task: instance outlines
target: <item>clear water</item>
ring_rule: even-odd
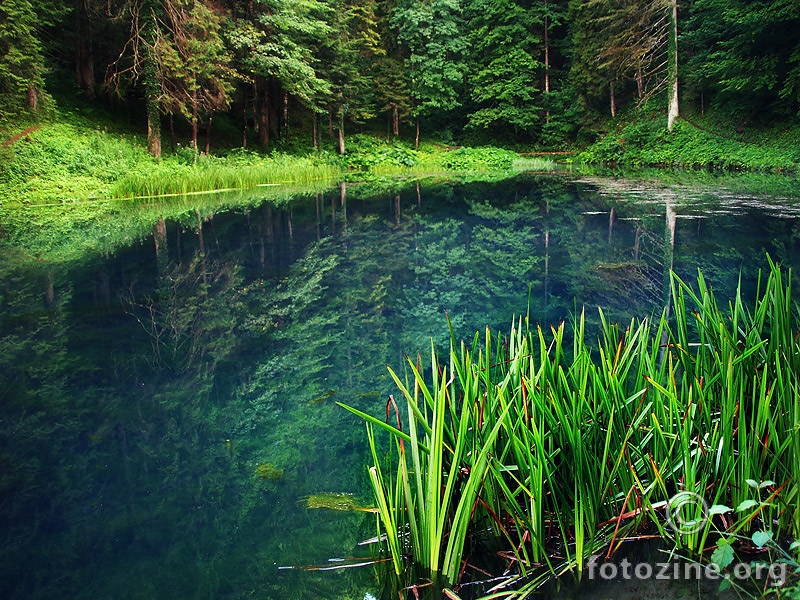
[[[368,505],[364,425],[335,404],[340,401],[380,416],[393,389],[385,365],[402,370],[404,357],[448,343],[447,313],[457,336],[469,337],[486,327],[506,328],[514,317],[528,312],[535,321],[554,324],[583,307],[592,321],[601,305],[613,321],[660,312],[667,301],[667,269],[691,280],[700,266],[721,298],[733,293],[739,277],[750,294],[768,253],[786,266],[797,266],[800,222],[800,188],[790,179],[684,178],[671,181],[565,175],[529,176],[493,183],[434,182],[375,193],[355,186],[297,198],[279,208],[269,203],[200,215],[188,206],[183,217],[145,223],[150,236],[133,233],[109,250],[33,256],[5,225],[0,274],[0,598],[360,598],[384,593],[372,569],[309,570],[298,567],[335,565],[330,559],[371,555],[359,542],[376,534],[374,518],[366,513],[307,508],[306,498],[323,492],[343,492]],[[75,222],[58,239],[85,231]]]

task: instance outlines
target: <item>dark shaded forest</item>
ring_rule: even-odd
[[[444,143],[463,141],[556,149],[595,142],[609,117],[650,100],[670,127],[679,114],[702,115],[717,110],[741,128],[795,119],[800,103],[800,3],[796,1],[693,0],[677,4],[675,0],[70,0],[4,0],[0,9],[0,121],[16,121],[28,113],[46,114],[58,97],[78,94],[147,127],[149,151],[158,157],[164,128],[187,130],[195,147],[207,145],[213,121],[236,133],[235,143],[247,147],[271,147],[301,130],[314,148],[323,136],[332,136],[343,153],[346,134],[367,129],[388,136],[416,137],[433,131]]]

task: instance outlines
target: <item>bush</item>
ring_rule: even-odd
[[[491,147],[484,147],[482,148],[461,148],[452,151],[446,154],[442,161],[442,165],[445,169],[459,171],[467,171],[491,169],[508,169],[512,168],[514,161],[517,157],[516,153],[507,150]]]
[[[659,166],[724,169],[729,170],[795,171],[799,163],[800,153],[797,149],[800,138],[800,129],[795,127],[778,133],[767,129],[748,132],[743,138],[728,122],[691,117],[676,122],[672,132],[666,131],[666,118],[660,114],[654,114],[639,110],[589,147],[579,156],[580,160],[590,163],[612,163],[629,166]]]
[[[387,165],[411,167],[417,163],[417,153],[406,144],[400,141],[386,142],[378,138],[362,134],[356,134],[347,139],[347,152],[345,156],[346,166],[350,169],[363,171],[377,165]]]

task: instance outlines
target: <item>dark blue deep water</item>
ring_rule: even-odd
[[[369,506],[364,425],[335,404],[340,401],[381,416],[393,387],[385,365],[402,369],[403,358],[448,343],[447,313],[457,336],[471,338],[476,330],[508,328],[513,316],[529,313],[535,322],[556,323],[582,308],[595,323],[599,305],[613,321],[659,313],[668,301],[668,269],[691,281],[700,267],[721,300],[733,293],[739,280],[751,296],[767,255],[789,267],[800,259],[800,187],[787,179],[673,176],[671,180],[570,175],[521,176],[495,183],[427,182],[378,192],[354,185],[295,197],[288,202],[220,200],[158,211],[157,207],[126,218],[125,207],[101,223],[74,220],[48,237],[35,215],[29,223],[0,222],[0,598],[230,599],[353,598],[384,593],[372,569],[310,570],[299,567],[336,566],[330,559],[371,555],[359,542],[376,534],[371,514],[309,507],[321,493],[346,493],[351,501]]]

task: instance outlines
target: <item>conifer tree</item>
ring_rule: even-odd
[[[44,87],[44,75],[45,69],[43,53],[37,27],[42,21],[29,0],[4,0],[0,5],[0,114],[16,115],[24,110],[37,111],[45,94]]]
[[[243,78],[251,83],[254,91],[256,119],[261,145],[270,143],[270,134],[278,132],[278,115],[280,106],[290,96],[314,112],[320,112],[324,100],[330,93],[330,82],[321,75],[318,51],[333,32],[331,7],[319,0],[255,0],[234,6],[235,17],[227,35],[236,57],[236,65]]]

